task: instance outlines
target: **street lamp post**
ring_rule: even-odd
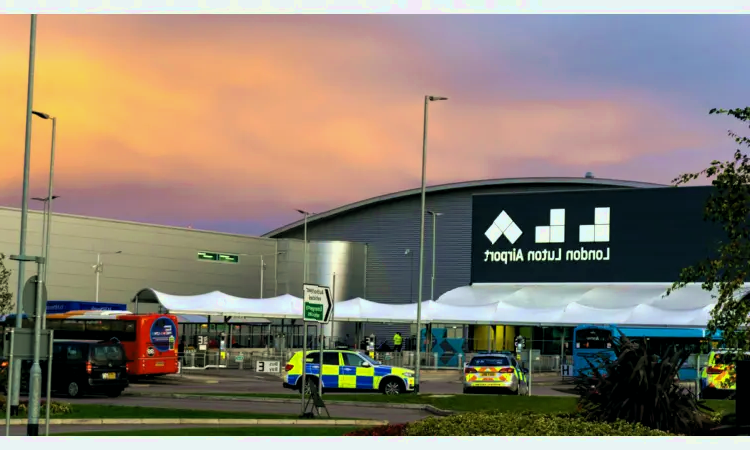
[[[296,209],[297,212],[304,215],[304,245],[303,268],[303,284],[308,282],[308,248],[307,229],[308,217],[314,213],[311,213],[300,209]]]
[[[46,260],[41,270],[43,272],[40,274],[43,282],[46,284],[47,263],[48,264],[46,252],[48,251],[47,243],[49,240],[49,234],[48,228],[49,224],[48,219],[48,214],[50,214],[49,208],[50,198],[48,197],[32,197],[31,200],[39,201],[43,203],[42,236],[41,248],[42,250],[42,257]],[[53,195],[51,199],[56,199],[60,196]]]
[[[429,96],[425,96],[424,105],[423,139],[422,152],[422,169],[421,192],[420,236],[419,280],[418,290],[417,313],[417,335],[419,341],[416,350],[415,394],[419,394],[419,388],[421,357],[420,353],[421,341],[421,306],[423,291],[424,246],[426,198],[426,170],[428,117],[428,107],[430,102],[447,100],[447,97]]]
[[[300,209],[296,209],[297,212],[304,215],[304,244],[303,267],[303,285],[307,283],[308,269],[308,252],[307,229],[307,224],[310,213]],[[307,387],[306,371],[303,366],[302,374],[301,395],[301,409],[303,415],[304,413],[304,402],[305,392]],[[306,361],[307,345],[307,323],[303,320],[302,324],[303,330],[302,336],[303,346],[303,353],[302,355],[303,361]],[[322,367],[322,360],[319,361],[320,367]],[[322,384],[322,376],[319,382]],[[320,325],[318,329],[320,332]]]
[[[20,330],[23,325],[22,321],[23,309],[22,295],[25,281],[25,263],[28,258],[26,254],[26,246],[28,211],[28,196],[31,156],[32,112],[34,80],[37,15],[32,13],[30,27],[30,40],[28,70],[24,155],[21,213],[18,264],[18,287],[16,291],[16,314],[15,327]],[[13,388],[9,396],[11,414],[18,415],[21,378],[21,358],[14,358],[13,369],[11,375]],[[41,321],[35,321],[35,326],[34,363],[31,369],[31,380],[36,381],[37,386],[41,387],[41,371],[38,359],[40,347]],[[27,435],[34,436],[38,435],[38,421],[40,408],[38,396],[36,402],[29,401],[29,419],[27,427]]]
[[[264,298],[264,278],[265,266],[264,257],[269,256],[276,256],[286,253],[284,252],[275,252],[277,253],[265,254],[246,254],[242,253],[238,256],[246,256],[251,257],[258,256],[260,259],[260,298]]]
[[[410,303],[414,301],[413,296],[413,281],[414,257],[414,253],[410,250],[412,249],[405,249],[404,255],[406,256],[410,256],[409,263],[410,261],[410,286],[409,297]]]
[[[434,301],[434,290],[436,270],[436,217],[444,214],[433,211],[427,211],[433,217],[432,226],[433,235],[432,238],[432,265],[431,288],[431,292],[430,299]]]
[[[43,269],[42,280],[46,285],[47,277],[48,265],[49,245],[50,247],[52,201],[60,197],[52,195],[53,187],[56,138],[57,118],[45,113],[37,111],[32,111],[32,114],[43,119],[52,121],[52,132],[49,170],[48,189],[47,197],[43,199],[35,198],[33,199],[43,201],[45,207],[43,228],[45,236],[43,239],[44,246],[42,256],[45,261]]]
[[[103,271],[103,263],[101,260],[101,255],[116,254],[121,254],[123,251],[117,251],[113,252],[97,252],[97,264],[93,268],[95,269],[96,279],[96,285],[95,302],[98,303],[99,301],[100,275]]]
[[[260,255],[260,297],[258,298],[264,298],[264,280],[265,264],[263,259],[263,255]]]

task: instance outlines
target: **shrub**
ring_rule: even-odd
[[[638,346],[625,337],[614,340],[613,345],[616,358],[611,361],[604,359],[596,363],[590,361],[591,371],[577,380],[576,388],[580,396],[579,411],[589,420],[612,422],[623,420],[633,423],[639,423],[649,428],[666,431],[676,434],[699,434],[708,429],[713,423],[712,410],[702,402],[698,401],[694,394],[680,386],[678,378],[679,370],[690,354],[686,351],[676,351],[672,348],[667,349],[664,355],[658,355],[650,351],[646,341]]]
[[[611,423],[603,422],[592,422],[577,414],[564,414],[556,415],[531,413],[477,412],[439,418],[433,417],[407,425],[406,432],[407,436],[668,436],[669,434],[661,431],[653,430],[639,424],[633,424],[620,420]]]
[[[72,406],[68,403],[51,402],[50,415],[62,415],[71,414],[73,411]],[[19,402],[19,414],[22,415],[27,414],[28,410],[28,401],[24,400]],[[5,412],[6,410],[6,397],[0,396],[0,411]],[[40,414],[42,415],[46,414],[46,401],[41,402]]]
[[[405,436],[407,424],[396,424],[392,425],[387,425],[364,429],[358,430],[345,434],[345,436]]]

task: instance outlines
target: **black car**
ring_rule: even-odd
[[[119,342],[111,341],[99,342],[95,341],[65,340],[56,340],[53,345],[52,374],[52,391],[57,392],[62,392],[71,397],[79,397],[86,394],[104,394],[110,397],[118,397],[129,384],[126,369],[126,358],[124,350]],[[46,382],[46,372],[44,377]]]

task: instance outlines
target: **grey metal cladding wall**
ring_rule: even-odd
[[[336,273],[335,300],[341,301],[364,296],[365,254],[365,244],[340,241],[313,241],[308,244],[309,282],[333,288],[333,273]],[[283,252],[279,257],[278,280],[278,295],[286,293],[302,297],[304,245],[302,240],[279,239],[278,244],[279,252]]]
[[[308,238],[312,240],[343,240],[368,244],[366,299],[386,303],[405,303],[416,302],[418,287],[419,259],[420,197],[416,195],[372,205],[308,224]],[[470,281],[470,259],[472,207],[471,199],[473,194],[536,192],[563,190],[612,188],[613,186],[564,183],[554,184],[535,183],[450,190],[428,193],[426,199],[427,210],[445,213],[437,218],[435,298],[456,287],[468,285]],[[432,251],[432,218],[428,214],[425,218],[425,245],[423,289],[423,299],[429,299]],[[390,339],[394,331],[408,332],[408,327],[396,325],[367,325],[368,332],[375,331],[376,335]],[[303,239],[302,227],[285,232],[277,237]],[[409,249],[414,253],[413,264],[410,255],[404,255],[405,249]]]
[[[149,287],[165,292],[179,295],[198,294],[216,290],[243,297],[258,297],[260,293],[260,257],[242,255],[238,264],[198,261],[197,251],[208,251],[238,254],[275,254],[277,240],[243,236],[64,215],[53,215],[48,286],[50,299],[94,300],[95,296],[95,275],[92,267],[96,262],[96,253],[118,251],[123,254],[103,254],[104,272],[100,277],[100,301],[127,302],[142,288]],[[18,253],[20,211],[12,209],[0,209],[0,251],[7,255]],[[33,212],[29,214],[28,254],[38,254],[41,240],[41,214]],[[275,259],[268,256],[264,276],[264,296],[274,296]],[[28,276],[35,273],[35,265],[26,264]],[[7,265],[15,272],[18,263],[11,262]],[[16,285],[14,277],[10,289],[15,290]]]

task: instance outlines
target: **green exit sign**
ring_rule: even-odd
[[[198,251],[197,256],[198,260],[209,261],[214,261],[228,263],[239,263],[239,255],[214,252]]]
[[[224,254],[220,253],[219,255],[218,253],[218,261],[223,262],[234,263],[238,263],[239,261],[239,255],[229,254]]]
[[[197,255],[199,260],[204,260],[217,261],[218,259],[218,254],[216,253],[199,251]]]

